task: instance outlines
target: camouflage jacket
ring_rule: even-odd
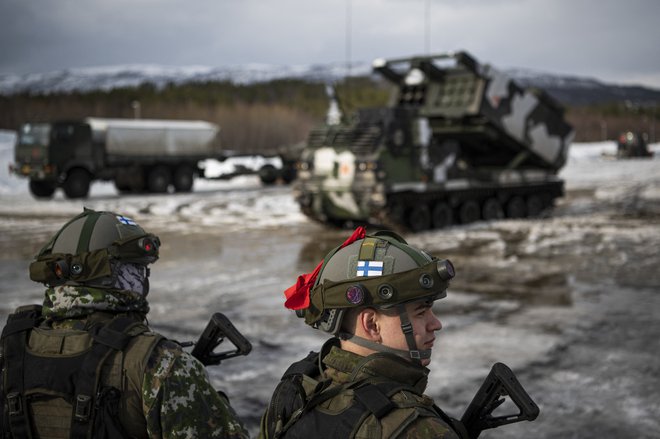
[[[390,398],[398,407],[380,420],[380,426],[368,418],[357,431],[356,438],[394,437],[399,438],[433,438],[458,439],[457,434],[436,414],[428,416],[433,411],[434,401],[423,393],[427,384],[429,369],[418,366],[389,354],[373,354],[366,358],[333,346],[330,351],[322,360],[327,367],[324,374],[337,385],[372,377],[390,380],[413,387],[418,393],[417,395],[404,391],[399,391]],[[324,409],[331,409],[333,405],[342,404],[341,400],[347,396],[340,395],[321,404]],[[420,416],[419,408],[424,409],[426,416]]]
[[[365,357],[340,349],[334,339],[325,344],[322,353],[323,372],[316,368],[316,376],[303,375],[301,380],[286,374],[274,393],[273,398],[262,418],[259,438],[269,438],[286,431],[283,437],[331,437],[338,434],[360,439],[389,438],[435,438],[458,439],[457,435],[443,418],[430,397],[423,395],[427,383],[428,369],[417,365],[391,354],[377,353]],[[353,409],[357,396],[356,389],[367,383],[386,384],[391,390],[386,394],[393,405],[384,415],[377,416],[369,411],[356,415]],[[293,383],[293,387],[303,388],[305,394],[301,395],[313,408],[303,411],[301,417],[296,417],[298,396],[292,396],[286,386],[287,382]],[[311,365],[319,359],[315,353],[311,353],[306,359],[291,366],[296,370],[304,370],[308,373],[312,373]],[[298,368],[302,363],[307,363],[306,367]],[[320,401],[318,405],[309,401]],[[318,388],[324,389],[318,394]],[[377,405],[383,400],[377,399]]]
[[[147,360],[141,391],[142,413],[146,422],[146,437],[154,439],[207,438],[247,438],[248,434],[226,397],[214,389],[203,365],[173,341],[164,339],[157,344]],[[134,297],[130,293],[90,288],[64,286],[47,289],[43,309],[46,324],[54,329],[86,329],[88,322],[108,314],[120,312],[143,315],[149,310],[146,300]]]

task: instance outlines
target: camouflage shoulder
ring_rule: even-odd
[[[458,435],[448,424],[438,417],[420,417],[407,426],[400,434],[396,436],[399,439],[437,438],[442,439],[460,439]]]
[[[173,438],[196,437],[221,438],[242,438],[247,437],[246,431],[227,399],[223,398],[213,387],[203,365],[176,343],[168,340],[163,340],[156,347],[151,355],[146,368],[142,391],[143,395],[143,409],[147,422],[147,428],[151,437]]]

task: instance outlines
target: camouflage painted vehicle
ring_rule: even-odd
[[[374,61],[373,69],[394,85],[387,107],[358,110],[349,121],[325,125],[311,132],[299,163],[298,179],[294,187],[296,199],[307,216],[325,223],[366,222],[377,224],[401,224],[415,231],[461,223],[510,217],[515,218],[537,215],[563,194],[563,181],[556,176],[566,160],[574,129],[564,120],[562,108],[541,90],[522,88],[509,78],[488,65],[481,65],[465,51],[442,55]]]

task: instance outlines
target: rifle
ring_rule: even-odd
[[[206,366],[211,365],[218,365],[224,360],[238,356],[249,354],[252,348],[251,343],[238,331],[224,314],[220,313],[214,313],[205,329],[195,344],[191,354]],[[213,351],[223,342],[226,337],[236,348],[218,353]]]
[[[538,407],[527,393],[509,367],[502,363],[495,363],[488,375],[475,395],[461,418],[460,422],[466,431],[468,439],[476,439],[483,430],[494,428],[508,424],[520,422],[524,420],[531,421],[537,418],[540,411]],[[506,401],[507,395],[517,407],[520,413],[514,414],[493,416],[494,410]]]

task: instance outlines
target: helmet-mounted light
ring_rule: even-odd
[[[440,277],[444,280],[448,281],[455,277],[455,270],[453,265],[450,260],[444,259],[446,260],[441,260],[437,262],[437,270]]]
[[[69,275],[69,267],[66,261],[64,260],[57,260],[53,265],[53,271],[55,275],[58,279],[63,279],[68,277]]]
[[[153,239],[150,237],[145,237],[138,240],[138,246],[144,250],[148,254],[152,254],[157,252],[159,247],[159,243],[157,238]]]
[[[125,240],[115,242],[108,250],[110,255],[125,262],[131,262],[143,264],[153,263],[158,259],[159,253],[160,241],[158,237],[152,234],[147,234],[139,237],[131,237]]]

